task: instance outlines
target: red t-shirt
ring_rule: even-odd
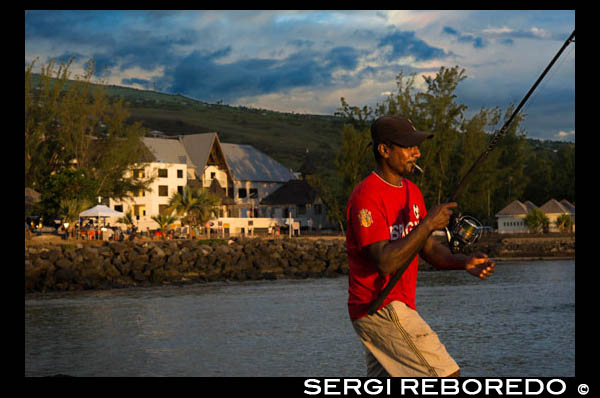
[[[347,219],[346,243],[349,262],[349,289],[348,307],[351,320],[355,320],[365,316],[371,302],[375,300],[393,275],[381,276],[376,267],[360,249],[378,241],[393,241],[404,237],[426,216],[426,210],[422,194],[418,187],[406,178],[402,178],[402,186],[391,185],[374,172],[355,187],[349,199],[346,210]],[[395,299],[401,301],[411,308],[416,310],[415,301],[418,261],[418,255],[413,260],[392,290],[378,309],[385,306]]]

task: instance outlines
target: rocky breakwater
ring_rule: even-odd
[[[321,277],[334,277],[349,272],[344,239],[253,239],[198,241],[194,240],[172,241],[107,242],[96,245],[78,243],[25,247],[25,293],[53,291],[63,291],[118,288],[233,280],[237,281],[267,279]]]
[[[568,235],[546,236],[542,235],[536,236],[509,236],[495,235],[491,237],[483,238],[473,247],[471,251],[482,251],[492,257],[509,260],[517,258],[530,259],[539,259],[568,258],[575,257],[575,239],[574,235]]]

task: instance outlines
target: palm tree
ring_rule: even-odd
[[[83,211],[93,206],[93,204],[90,200],[86,199],[63,199],[60,203],[60,210],[61,216],[63,223],[70,223],[66,233],[67,240],[74,227],[74,222],[79,219],[79,214]]]
[[[183,216],[181,219],[188,225],[196,226],[196,220],[194,216],[194,210],[200,205],[196,192],[197,190],[187,185],[184,189],[183,194],[178,192],[173,195],[169,200],[167,211],[175,212],[179,217]],[[188,240],[191,236],[191,228],[188,228]]]
[[[535,208],[530,211],[525,218],[525,223],[531,232],[539,232],[546,231],[549,226],[549,220],[545,213],[539,209]]]
[[[133,213],[131,209],[122,217],[120,217],[117,221],[117,223],[122,223],[128,226],[133,227],[134,225]]]
[[[154,216],[151,217],[151,219],[158,223],[160,228],[163,239],[166,239],[166,232],[169,226],[175,222],[176,220],[177,222],[177,217],[174,216],[172,212],[169,214],[161,214]]]
[[[218,212],[216,206],[221,205],[221,199],[215,194],[211,192],[206,189],[199,189],[198,192],[198,196],[199,204],[194,211],[197,222],[201,225],[206,227],[207,234],[210,239],[210,228],[206,226],[206,223],[212,218],[218,217]]]
[[[573,220],[570,215],[566,214],[560,214],[562,215],[558,216],[555,222],[556,227],[562,232],[571,232],[573,227]]]
[[[199,224],[203,225],[211,218],[217,214],[213,207],[220,205],[221,201],[219,197],[205,189],[185,186],[183,194],[177,192],[170,198],[169,203],[168,211],[173,211],[180,216],[184,216],[182,219],[185,223],[194,227]],[[191,227],[188,233],[188,239],[191,235]]]

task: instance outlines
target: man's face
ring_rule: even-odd
[[[418,146],[408,147],[403,147],[393,144],[385,145],[386,149],[382,155],[389,168],[399,175],[404,176],[408,175],[414,171],[414,165],[421,155]]]

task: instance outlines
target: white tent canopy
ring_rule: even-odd
[[[123,213],[112,209],[104,205],[98,205],[96,206],[84,211],[79,214],[80,217],[122,217]]]

